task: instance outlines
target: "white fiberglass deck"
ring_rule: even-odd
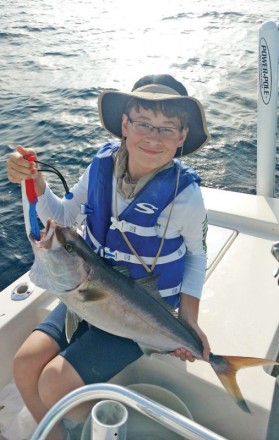
[[[279,201],[275,199],[203,188],[203,193],[208,210],[210,226],[208,240],[208,272],[200,308],[200,325],[208,336],[213,352],[217,354],[276,358],[278,351],[278,332],[279,288],[272,274],[277,264],[270,251],[272,244],[279,238]],[[115,377],[113,382],[125,385],[133,383],[153,383],[164,387],[175,393],[185,402],[196,421],[230,440],[263,440],[265,436],[275,380],[260,367],[251,368],[241,371],[238,375],[238,382],[244,397],[252,411],[251,415],[243,413],[227,394],[210,366],[203,362],[187,363],[187,373],[184,363],[167,356],[158,356],[152,359],[142,358]],[[12,376],[12,360],[14,352],[37,322],[54,307],[57,301],[50,293],[37,288],[28,299],[15,303],[10,300],[11,291],[19,281],[28,279],[26,275],[1,293],[0,340],[1,363],[0,390],[9,382]],[[18,409],[13,415],[14,419],[19,415]]]

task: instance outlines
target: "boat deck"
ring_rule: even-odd
[[[277,282],[272,275],[277,263],[271,253],[271,246],[279,238],[279,200],[206,188],[202,188],[203,193],[208,212],[210,226],[208,240],[208,272],[200,308],[200,325],[207,335],[211,344],[212,351],[217,354],[270,358],[277,359],[279,350],[279,327],[278,323],[279,291]],[[167,356],[155,356],[151,358],[143,357],[115,377],[112,382],[124,385],[144,382],[162,386],[173,392],[185,402],[193,416],[194,420],[230,440],[263,440],[266,434],[275,381],[270,374],[272,368],[256,367],[241,371],[238,375],[238,383],[252,413],[248,414],[241,411],[226,392],[210,366],[204,362],[184,363]],[[16,350],[37,322],[43,318],[58,302],[53,295],[38,288],[25,300],[16,302],[10,300],[11,291],[16,285],[29,279],[26,273],[22,278],[18,280],[1,293],[0,340],[1,363],[0,390],[12,379],[12,359]]]

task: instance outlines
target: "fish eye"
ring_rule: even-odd
[[[66,242],[65,244],[65,248],[67,252],[71,253],[73,251],[73,247],[71,243],[70,242]]]

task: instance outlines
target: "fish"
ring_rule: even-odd
[[[67,313],[65,326],[67,339],[70,340],[80,321],[85,320],[90,324],[112,334],[131,339],[139,345],[145,355],[150,356],[155,353],[166,354],[172,353],[176,348],[185,347],[198,360],[203,360],[203,345],[200,338],[191,326],[177,315],[161,297],[157,289],[157,277],[153,275],[137,280],[130,278],[126,266],[113,266],[94,252],[79,233],[72,227],[61,225],[49,218],[45,230],[41,232],[40,240],[36,240],[31,234],[30,239],[35,258],[29,275],[32,282],[38,286],[55,294],[67,307]],[[237,404],[243,411],[251,412],[236,381],[236,374],[239,369],[252,366],[267,365],[279,365],[275,360],[258,358],[209,354],[209,362],[224,387]]]

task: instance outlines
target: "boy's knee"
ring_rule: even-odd
[[[58,397],[57,399],[57,390],[58,386],[56,373],[55,370],[46,366],[42,371],[39,378],[38,385],[38,391],[40,398],[44,405],[48,408],[52,407],[59,399]]]
[[[31,366],[29,357],[24,354],[20,348],[17,353],[15,355],[13,361],[13,373],[16,384],[18,384],[22,382],[22,380],[26,380],[30,374],[32,374],[31,370]]]
[[[68,362],[61,356],[57,356],[45,366],[40,375],[38,382],[38,389],[39,395],[41,400],[47,408],[51,407],[58,401],[67,394],[72,391],[84,385],[84,383],[78,374]]]

